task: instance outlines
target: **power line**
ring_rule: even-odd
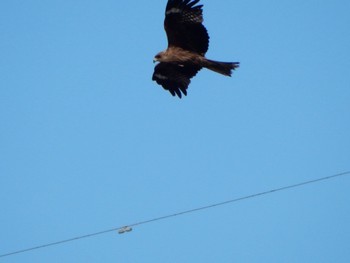
[[[282,187],[266,191],[245,196],[217,203],[188,210],[167,215],[135,223],[126,226],[118,227],[102,231],[84,235],[59,241],[54,242],[41,245],[25,249],[19,250],[4,254],[0,255],[0,258],[22,253],[28,252],[34,250],[41,249],[46,247],[53,246],[74,241],[85,238],[92,237],[115,231],[119,231],[120,234],[131,231],[133,227],[142,225],[170,218],[200,211],[216,207],[257,197],[270,194],[288,189],[300,187],[305,185],[312,184],[323,181],[328,180],[347,175],[350,175],[350,171],[340,173],[336,174],[311,180]]]

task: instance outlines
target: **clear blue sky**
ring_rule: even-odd
[[[188,96],[182,99],[174,98],[151,80],[154,55],[167,46],[163,23],[166,0],[103,1],[37,1],[2,0],[0,8],[0,254],[137,222],[168,214],[344,171],[350,169],[350,4],[349,0],[241,1],[215,1],[203,0],[205,24],[211,37],[207,58],[241,62],[241,67],[231,79],[203,69],[191,82]],[[350,262],[350,177],[344,177],[234,204],[136,227],[132,232],[122,235],[111,233],[0,259],[1,262],[153,262],[260,262]]]

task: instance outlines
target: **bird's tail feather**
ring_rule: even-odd
[[[207,59],[206,59],[204,64],[203,66],[211,70],[216,72],[227,76],[231,76],[232,72],[232,70],[234,70],[239,67],[239,62],[220,62]]]

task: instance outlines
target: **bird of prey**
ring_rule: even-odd
[[[205,56],[209,46],[209,36],[206,29],[203,25],[203,5],[196,5],[200,0],[168,0],[166,7],[165,14],[164,27],[167,35],[168,43],[168,48],[155,56],[154,62],[159,62],[155,67],[152,79],[155,81],[174,96],[182,97],[182,94],[187,95],[187,89],[190,83],[190,79],[196,75],[203,67],[226,76],[231,76],[233,70],[239,67],[239,62],[220,62],[207,59]]]

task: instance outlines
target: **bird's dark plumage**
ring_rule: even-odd
[[[166,7],[164,25],[166,32],[168,40],[168,47],[174,46],[197,53],[203,55],[207,52],[209,44],[209,36],[206,29],[202,24],[203,20],[202,9],[203,5],[199,5],[195,6],[199,1],[199,0],[192,1],[188,0],[183,1],[181,0],[170,0]]]
[[[172,63],[160,63],[156,65],[152,80],[155,80],[158,84],[163,86],[165,90],[168,90],[173,96],[177,95],[180,99],[182,97],[182,93],[187,96],[187,88],[190,83],[190,79],[196,75],[201,68],[197,66],[191,65],[180,65]]]
[[[207,52],[209,44],[209,36],[206,29],[202,24],[203,20],[202,9],[203,5],[197,5],[200,0],[168,0],[166,7],[165,14],[164,27],[167,35],[168,43],[168,49],[155,55],[155,61],[161,62],[155,68],[152,78],[155,81],[174,96],[182,97],[182,94],[187,95],[187,88],[190,83],[190,79],[196,75],[198,71],[204,67],[224,75],[231,76],[231,72],[239,66],[239,62],[221,62],[205,59],[205,53]]]

